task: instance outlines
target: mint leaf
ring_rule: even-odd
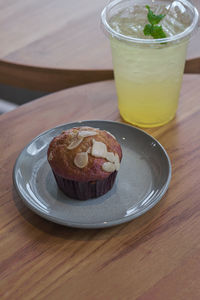
[[[156,16],[147,4],[146,7],[148,10],[148,12],[147,17],[150,24],[146,24],[143,31],[145,36],[147,36],[149,35],[156,39],[165,38],[167,37],[166,34],[163,29],[161,25],[156,25],[166,16],[162,14]]]
[[[162,26],[158,25],[153,25],[155,26],[152,26],[151,30],[151,34],[153,38],[158,39],[162,38],[166,38],[166,35],[164,31],[163,30]]]
[[[148,5],[146,5],[146,7],[148,10],[148,15],[147,13],[148,20],[150,24],[155,25],[159,23],[159,22],[166,16],[162,14],[158,15],[155,15]]]
[[[151,35],[151,33],[152,25],[150,24],[146,24],[143,31],[145,35],[146,36]]]

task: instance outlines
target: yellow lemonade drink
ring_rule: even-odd
[[[165,46],[154,49],[150,49],[137,47],[133,47],[127,44],[124,44],[117,40],[112,40],[111,43],[116,87],[118,98],[118,104],[120,113],[124,120],[133,124],[145,127],[150,127],[162,125],[166,123],[172,119],[176,113],[181,85],[185,61],[187,43],[186,41],[169,47]]]
[[[157,0],[157,7],[153,8],[166,15],[161,24],[165,32],[167,37],[163,39],[153,39],[145,36],[143,31],[144,27],[147,22],[147,11],[145,4],[153,4],[148,0],[144,1],[140,0],[128,1],[123,1],[114,1],[110,3],[111,10],[102,12],[102,18],[108,18],[107,23],[103,22],[109,34],[111,44],[115,81],[118,99],[119,110],[122,117],[126,121],[141,127],[151,127],[163,125],[173,119],[177,109],[185,61],[187,46],[189,39],[189,35],[194,29],[198,21],[198,13],[192,5],[185,0],[176,1],[176,7],[171,6],[168,12],[166,2],[170,5],[171,1],[161,1]],[[190,12],[194,9],[193,14]],[[194,17],[196,13],[196,20]]]

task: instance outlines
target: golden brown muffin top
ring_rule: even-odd
[[[122,157],[122,151],[119,144],[113,135],[106,131],[90,127],[74,127],[63,132],[52,140],[49,146],[47,156],[48,154],[48,162],[55,173],[69,180],[82,181],[102,180],[109,176],[113,171],[118,171]]]

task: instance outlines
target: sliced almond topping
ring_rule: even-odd
[[[93,131],[85,130],[84,131],[80,131],[78,135],[78,136],[83,137],[87,137],[97,135],[97,132]]]
[[[67,149],[71,150],[75,148],[83,141],[83,137],[77,137],[73,139],[72,142],[68,145]]]
[[[108,134],[116,140],[116,137],[108,131],[106,131]]]
[[[113,162],[113,164],[116,160],[115,156],[113,152],[107,152],[106,157],[105,157],[109,162]]]
[[[99,142],[93,139],[92,154],[91,152],[92,156],[96,157],[100,157],[105,158],[107,153],[107,147],[103,142]]]
[[[116,152],[115,157],[115,163],[114,161],[116,169],[118,171],[120,167],[120,162],[118,154]]]
[[[87,166],[88,162],[88,153],[86,152],[80,152],[82,153],[77,153],[74,160],[74,164],[79,168],[85,168],[83,167]]]
[[[74,138],[78,137],[77,136],[77,131],[71,131],[70,133],[70,137],[71,136]]]
[[[119,157],[117,153],[115,153],[115,161],[116,163],[120,163]]]
[[[120,163],[119,162],[115,162],[115,167],[117,171],[118,171],[120,167]]]
[[[91,151],[92,147],[89,147],[87,151],[86,151],[88,154],[92,152]]]
[[[52,152],[50,152],[48,158],[48,159],[50,162],[53,158],[53,156]]]
[[[102,169],[106,172],[114,172],[116,170],[115,166],[116,165],[110,162],[106,162],[102,165]]]

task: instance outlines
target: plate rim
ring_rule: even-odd
[[[23,201],[24,204],[35,213],[49,221],[62,225],[75,228],[92,229],[97,229],[115,226],[128,222],[144,214],[148,211],[152,209],[162,198],[168,189],[171,180],[172,174],[172,168],[170,159],[168,153],[159,141],[151,135],[140,128],[131,125],[126,123],[109,120],[101,120],[96,119],[92,120],[88,120],[76,121],[68,123],[64,123],[57,126],[51,128],[42,132],[30,141],[20,152],[15,162],[12,175],[13,179],[14,186],[18,194]],[[105,222],[91,223],[75,222],[64,220],[50,214],[46,214],[42,212],[38,209],[31,205],[23,194],[18,186],[16,178],[16,171],[21,157],[27,148],[36,140],[42,136],[53,130],[55,130],[64,126],[68,126],[72,127],[86,123],[91,123],[96,122],[118,125],[130,128],[140,132],[145,135],[149,137],[158,144],[161,149],[165,155],[166,160],[167,158],[168,170],[168,175],[166,181],[159,192],[156,196],[154,201],[140,211],[128,216],[114,220]]]

